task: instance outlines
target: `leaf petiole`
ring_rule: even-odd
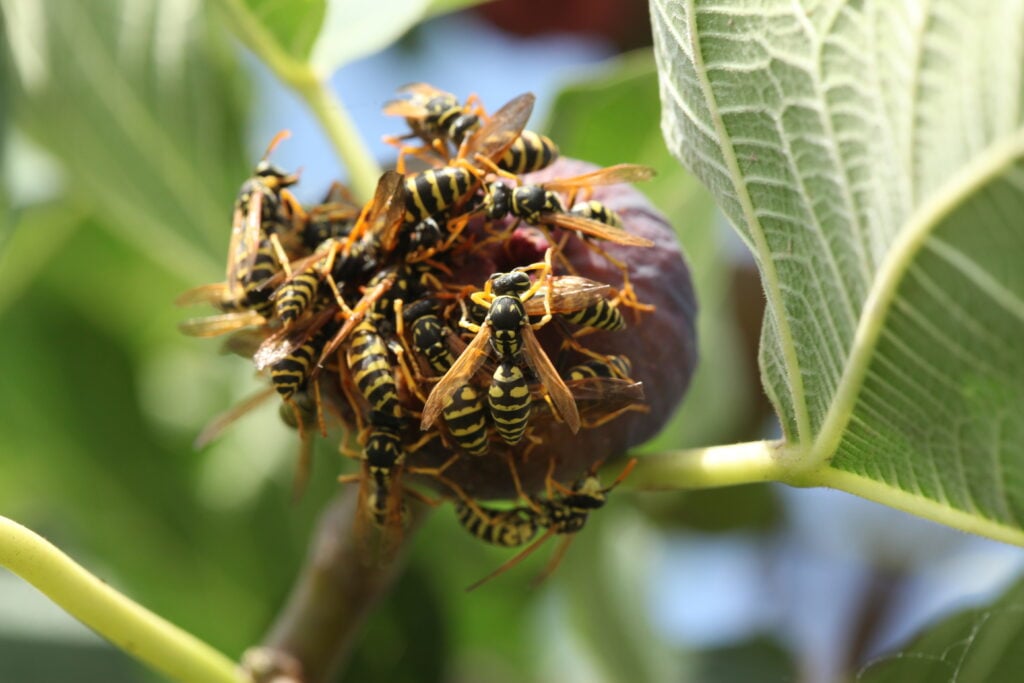
[[[299,94],[319,121],[336,152],[349,171],[349,183],[356,197],[364,201],[372,197],[382,171],[363,141],[342,102],[331,90],[327,81],[328,75],[319,73],[308,63],[296,59],[283,50],[268,31],[260,24],[241,0],[220,0],[218,4],[227,16],[227,22],[239,39],[273,71],[283,83]]]
[[[174,680],[190,683],[244,683],[248,679],[230,659],[210,646],[131,600],[86,570],[48,541],[29,529],[5,517],[0,517],[0,564],[30,583],[70,614],[124,651]]]

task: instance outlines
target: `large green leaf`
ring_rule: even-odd
[[[909,646],[875,660],[858,673],[857,683],[948,683],[976,681],[1018,681],[1024,662],[1024,650],[1019,645],[1024,634],[1024,586],[1019,584],[993,604],[985,608],[971,609],[953,616],[930,628]]]
[[[1024,352],[1024,277],[1018,263],[1024,244],[1019,212],[1024,208],[1024,129],[1021,118],[1024,1],[974,6],[952,0],[925,2],[753,2],[749,0],[651,0],[663,106],[662,129],[674,153],[706,183],[758,261],[768,301],[760,352],[763,382],[782,420],[786,443],[781,452],[785,480],[838,487],[968,529],[1022,544],[1024,505]]]
[[[201,5],[174,3],[87,0],[83,2],[1,0],[7,20],[7,35],[16,77],[14,86],[16,123],[63,164],[74,197],[107,217],[103,225],[189,283],[214,278],[229,228],[232,199],[252,162],[243,162],[240,124],[243,89],[225,40],[209,31]],[[29,238],[47,240],[45,232]]]

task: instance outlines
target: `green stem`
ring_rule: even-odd
[[[340,100],[329,88],[326,76],[319,73],[307,62],[298,60],[283,50],[271,33],[257,20],[241,0],[220,0],[219,5],[227,15],[227,21],[241,41],[261,59],[278,77],[284,84],[292,88],[307,104],[320,123],[334,148],[349,172],[349,182],[356,198],[365,201],[370,199],[373,195],[381,170],[356,129],[354,123]]]
[[[0,516],[0,563],[30,583],[73,616],[123,650],[174,680],[190,683],[241,683],[248,680],[230,659],[201,641],[132,601],[87,571],[45,539],[23,526]]]
[[[753,442],[669,452],[660,454],[640,456],[634,470],[627,481],[627,487],[638,490],[673,490],[717,487],[771,481],[785,480],[792,469],[787,466],[782,442],[770,441]]]

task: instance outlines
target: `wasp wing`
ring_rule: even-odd
[[[580,426],[580,419],[578,410],[572,394],[556,370],[537,339],[532,327],[527,325],[522,328],[523,346],[522,355],[535,372],[546,389],[559,413],[573,434],[578,433]]]
[[[654,177],[655,171],[651,167],[634,164],[618,164],[573,177],[545,181],[543,185],[547,189],[555,191],[566,191],[579,188],[622,183],[646,181]]]
[[[466,140],[465,157],[472,158],[479,155],[492,160],[498,158],[518,139],[532,112],[535,99],[533,93],[524,93],[508,102]]]
[[[433,389],[424,404],[421,422],[421,429],[425,431],[434,423],[442,411],[448,398],[466,383],[488,358],[488,344],[491,334],[491,325],[484,325]]]
[[[570,313],[584,309],[601,299],[607,298],[607,294],[612,293],[609,285],[579,276],[570,275],[554,276],[550,283],[551,312],[556,313]],[[541,286],[535,294],[524,303],[527,313],[531,315],[542,315],[545,311],[545,299],[548,295],[549,285],[545,284]]]
[[[541,219],[543,223],[564,229],[576,231],[591,237],[626,246],[651,247],[654,243],[650,240],[627,232],[623,230],[589,218],[561,212],[542,213]]]
[[[179,323],[179,330],[188,336],[203,337],[212,337],[234,332],[248,326],[258,326],[266,323],[266,319],[257,313],[250,311],[242,311],[198,318],[188,319]]]

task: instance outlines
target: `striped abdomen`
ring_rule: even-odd
[[[610,226],[622,229],[623,225],[621,218],[616,212],[600,202],[595,200],[575,203],[570,211],[571,214],[603,223]]]
[[[566,372],[565,379],[570,381],[594,378],[620,378],[625,379],[629,378],[631,370],[631,363],[625,355],[615,355],[603,360],[595,359],[590,359],[571,368]]]
[[[321,279],[320,264],[316,263],[281,286],[274,296],[275,312],[284,325],[291,324],[305,311],[317,296]]]
[[[354,381],[360,392],[366,399],[372,410],[385,415],[396,417],[400,415],[400,409],[396,385],[385,341],[379,333],[371,318],[367,318],[357,325],[351,334],[346,359]]]
[[[405,454],[401,440],[399,422],[392,416],[372,411],[370,416],[371,430],[363,452],[370,481],[370,489],[367,499],[367,507],[372,518],[377,525],[382,526],[388,521],[390,500],[392,494],[391,487],[395,469],[401,467],[404,463]]]
[[[284,399],[288,399],[303,386],[311,371],[314,359],[319,354],[330,335],[328,329],[322,329],[291,353],[280,360],[270,365],[270,373],[273,386]]]
[[[442,414],[452,437],[460,448],[471,455],[484,455],[488,449],[487,414],[484,408],[483,396],[472,385],[466,384],[453,393],[445,403]]]
[[[461,502],[455,502],[455,510],[458,521],[473,536],[485,542],[506,547],[513,547],[521,545],[532,539],[537,530],[535,518],[530,509],[523,507],[517,507],[506,510],[495,510],[479,506],[479,512]]]
[[[524,130],[497,162],[497,167],[515,174],[521,174],[540,170],[546,167],[559,156],[559,150],[557,144],[548,137],[529,130]]]
[[[492,378],[492,382],[488,389],[488,403],[492,419],[496,430],[503,440],[510,445],[515,445],[521,440],[527,428],[531,405],[531,398],[528,383],[521,369],[509,360],[504,360],[496,369]]]
[[[431,169],[405,179],[406,210],[405,223],[411,225],[431,217],[437,216],[467,195],[474,181],[474,177],[468,170],[458,167],[444,167],[439,169]]]
[[[610,301],[603,299],[598,299],[593,304],[577,311],[561,314],[566,320],[582,327],[587,327],[610,331],[620,330],[626,328],[626,322],[617,306],[613,306]]]

